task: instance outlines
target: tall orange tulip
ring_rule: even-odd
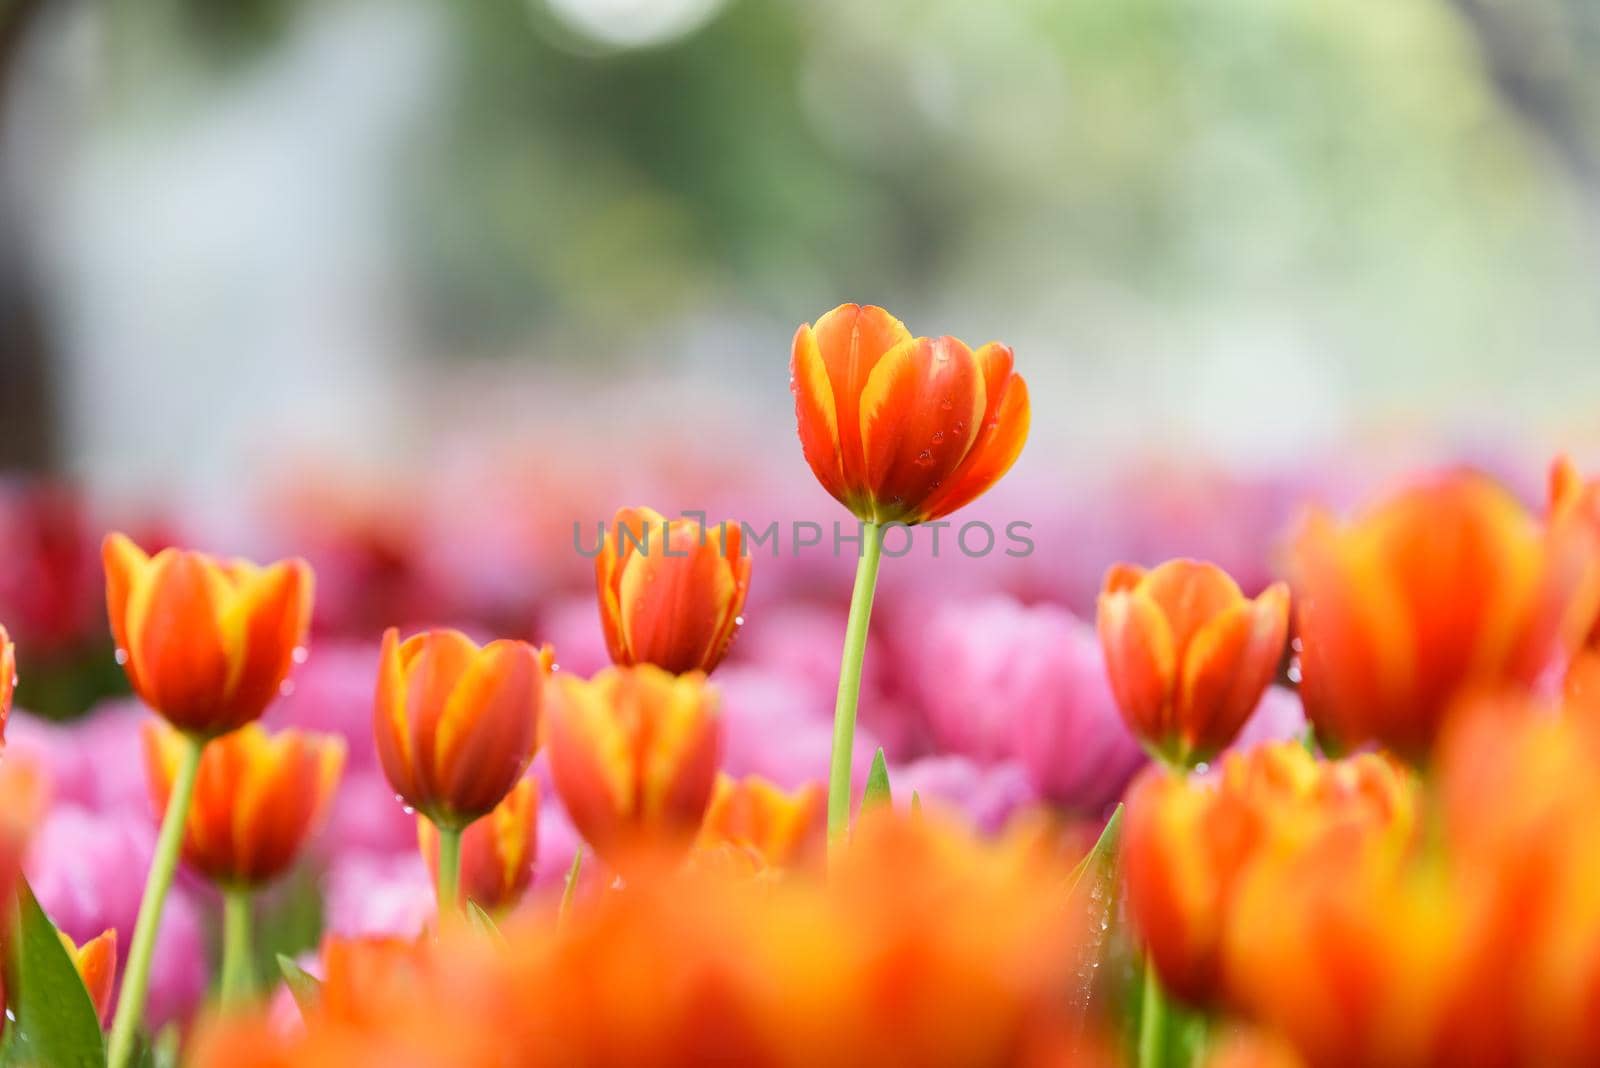
[[[402,641],[392,628],[384,635],[373,722],[378,754],[388,780],[403,801],[441,827],[459,829],[492,810],[510,792],[531,761],[538,742],[545,687],[553,666],[554,652],[548,645],[538,649],[522,641],[496,640],[480,648],[458,630],[433,630]]]
[[[263,567],[241,560],[224,561],[198,552],[169,548],[149,557],[124,535],[113,533],[103,543],[108,615],[123,669],[139,698],[186,736],[130,945],[125,978],[108,1044],[108,1068],[126,1068],[132,1059],[159,921],[174,872],[205,742],[258,719],[279,692],[305,637],[311,612],[313,579],[310,567],[300,559],[285,560]]]
[[[278,878],[289,869],[328,809],[343,766],[346,746],[340,737],[290,729],[271,734],[255,723],[209,743],[203,755],[183,842],[183,860],[208,879],[224,887],[254,888]],[[154,720],[144,723],[142,737],[151,798],[158,811],[165,811],[183,753],[184,739],[177,732]]]
[[[1106,576],[1098,604],[1098,628],[1112,689],[1126,724],[1145,747],[1167,762],[1188,767],[1207,760],[1231,743],[1250,716],[1274,676],[1286,646],[1289,598],[1287,586],[1276,582],[1255,600],[1246,599],[1230,576],[1212,564],[1173,559],[1149,571],[1127,564],[1115,565]]]
[[[296,649],[303,643],[310,617],[313,583],[310,566],[296,558],[262,568],[243,560],[224,561],[198,552],[168,548],[150,558],[124,535],[112,533],[103,546],[109,618],[123,668],[138,697],[176,727],[203,737],[221,734],[258,718],[278,693],[293,664]]]
[[[804,863],[823,842],[825,793],[820,783],[809,783],[792,792],[786,792],[768,780],[754,775],[737,780],[720,773],[700,834],[702,844],[710,846],[726,843],[751,852],[767,867],[782,868]]]
[[[652,663],[676,674],[696,669],[710,673],[724,656],[740,624],[751,571],[751,559],[744,553],[741,526],[732,520],[709,527],[690,517],[669,521],[649,508],[619,509],[595,563],[601,617],[611,659],[618,664]]]
[[[799,433],[805,457],[823,487],[863,521],[916,523],[937,519],[975,500],[1007,472],[1021,452],[1029,427],[1030,410],[1026,383],[1013,370],[1012,350],[992,342],[974,351],[953,337],[917,338],[883,308],[844,304],[796,331],[790,367]]]
[[[117,937],[115,929],[108,929],[79,946],[65,932],[58,932],[62,945],[76,968],[99,1018],[104,1021],[110,1003],[117,960]]]
[[[1528,687],[1556,662],[1564,644],[1571,649],[1592,619],[1595,601],[1590,542],[1567,524],[1542,525],[1502,489],[1483,476],[1458,472],[1407,489],[1346,526],[1316,513],[1292,546],[1292,565],[1305,706],[1321,737],[1345,747],[1377,741],[1413,760],[1427,755],[1451,707],[1473,693]]]
[[[651,664],[628,668],[606,668],[587,681],[565,675],[556,679],[548,728],[549,762],[555,786],[576,828],[604,861],[624,869],[645,861],[679,858],[691,846],[710,802],[718,766],[721,735],[714,694],[699,671],[675,676]]]
[[[516,905],[532,881],[537,841],[539,795],[537,781],[524,777],[489,814],[473,822],[464,830],[461,843],[459,897],[493,913]],[[437,880],[439,865],[439,833],[431,822],[419,814],[417,821],[419,846],[430,871]]]

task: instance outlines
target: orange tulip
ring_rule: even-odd
[[[463,901],[470,901],[489,912],[510,908],[520,900],[532,881],[538,829],[538,789],[535,780],[523,777],[491,813],[466,826],[461,843],[459,889]],[[419,816],[417,822],[419,846],[433,877],[437,881],[438,831],[426,817]]]
[[[4,627],[0,625],[0,749],[4,744],[5,728],[12,704],[17,677],[15,647]]]
[[[730,521],[708,528],[695,519],[668,520],[648,508],[619,509],[595,563],[601,617],[611,658],[617,665],[652,663],[674,673],[713,670],[725,654],[740,623],[751,570],[751,560],[744,552],[740,524]]]
[[[1592,537],[1600,538],[1600,479],[1584,480],[1569,456],[1559,456],[1552,464],[1549,480],[1549,496],[1548,517],[1552,524],[1571,522],[1579,526]],[[1568,678],[1569,686],[1583,685],[1586,680],[1592,680],[1600,670],[1600,612],[1597,613],[1583,641],[1583,651],[1575,660]]]
[[[384,635],[374,714],[375,743],[387,778],[403,802],[442,826],[460,828],[489,812],[510,792],[531,761],[538,742],[545,687],[555,655],[548,645],[538,649],[522,641],[496,640],[480,648],[457,630],[433,630],[401,641],[393,628]]]
[[[109,929],[79,946],[64,932],[58,932],[62,944],[76,968],[99,1018],[104,1022],[110,1002],[117,960],[117,935],[115,929]]]
[[[1345,527],[1317,513],[1292,548],[1297,630],[1301,640],[1302,698],[1320,737],[1345,747],[1376,741],[1413,760],[1426,756],[1452,706],[1473,693],[1530,687],[1554,662],[1564,642],[1571,648],[1592,619],[1596,592],[1590,576],[1591,544],[1566,523],[1543,527],[1503,490],[1481,476],[1459,473],[1408,489]]]
[[[1011,348],[992,342],[974,352],[954,337],[917,338],[881,307],[844,304],[796,332],[793,345],[791,373],[799,435],[806,460],[825,489],[863,521],[918,523],[943,517],[978,498],[1007,472],[1021,452],[1028,431],[1030,411],[1026,382],[1014,372]]]
[[[290,729],[270,734],[256,723],[209,742],[203,753],[185,829],[182,857],[190,866],[214,882],[227,887],[254,887],[275,879],[291,868],[303,845],[324,817],[343,767],[345,745],[339,737]],[[153,719],[143,725],[144,751],[152,801],[159,812],[165,811],[186,744],[181,734]]]
[[[755,854],[767,867],[780,868],[802,864],[821,848],[825,825],[825,791],[821,785],[811,782],[788,794],[769,781],[753,774],[739,781],[720,773],[701,831],[701,845],[710,846],[727,843]]]
[[[1210,1005],[1223,1001],[1222,950],[1237,886],[1246,871],[1284,839],[1316,837],[1389,838],[1409,843],[1415,823],[1414,785],[1401,769],[1388,759],[1370,753],[1335,762],[1317,762],[1300,744],[1283,742],[1225,755],[1216,775],[1195,779],[1157,765],[1145,771],[1129,791],[1122,849],[1129,910],[1165,988],[1191,1004]]]
[[[120,661],[135,692],[149,706],[181,730],[204,737],[225,733],[258,718],[279,692],[305,636],[311,611],[313,579],[309,565],[296,558],[262,568],[242,560],[223,561],[197,552],[167,548],[150,558],[125,536],[113,533],[103,542],[108,611]]]
[[[1234,740],[1275,675],[1285,648],[1288,620],[1288,588],[1276,582],[1253,601],[1244,597],[1231,577],[1215,565],[1182,559],[1169,561],[1150,571],[1120,563],[1107,573],[1098,604],[1098,628],[1112,689],[1126,724],[1144,746],[1164,760],[1185,767],[1206,761]]]
[[[678,859],[693,843],[711,798],[718,766],[721,734],[714,694],[699,671],[675,676],[651,664],[628,668],[606,668],[587,681],[564,675],[556,679],[548,732],[550,767],[556,788],[576,828],[604,861],[624,869],[647,860]]]

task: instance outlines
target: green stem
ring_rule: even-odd
[[[1166,1019],[1166,1008],[1165,999],[1153,961],[1147,957],[1145,963],[1138,1045],[1138,1068],[1157,1068],[1163,1060],[1164,1035]]]
[[[254,981],[253,970],[251,891],[246,887],[229,887],[224,890],[223,954],[220,999],[224,1008],[235,1008],[247,1003],[253,994]]]
[[[459,896],[460,850],[463,831],[461,827],[436,825],[438,842],[436,891],[439,922],[442,926],[447,916],[457,915],[460,909]]]
[[[175,873],[202,755],[206,739],[185,735],[186,746],[167,802],[130,946],[119,1002],[109,1039],[107,1068],[127,1068],[134,1051],[135,1040],[142,1018],[148,985],[150,966],[164,904]]]
[[[830,854],[836,854],[848,833],[851,795],[852,753],[861,676],[882,546],[880,527],[875,523],[864,523],[862,532],[863,544],[855,579],[842,654],[835,713],[829,785],[827,830]]]

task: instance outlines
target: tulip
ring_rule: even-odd
[[[675,676],[651,664],[628,668],[606,668],[587,681],[565,675],[557,677],[548,727],[549,761],[554,784],[575,827],[602,859],[621,870],[681,858],[694,841],[712,796],[720,754],[721,731],[714,694],[699,671]]]
[[[803,864],[820,843],[823,826],[825,792],[819,783],[808,783],[788,793],[762,777],[753,775],[738,780],[720,773],[700,834],[702,845],[712,846],[726,842],[754,854],[767,868],[784,868]]]
[[[113,987],[117,956],[116,930],[109,929],[79,946],[64,932],[57,931],[62,944],[78,973],[97,1015],[103,1023],[108,1010]]]
[[[914,338],[898,320],[879,307],[844,304],[797,331],[793,345],[791,372],[799,434],[806,460],[825,489],[862,521],[917,523],[940,518],[975,500],[1006,473],[1019,455],[1027,435],[1030,411],[1026,383],[1013,372],[1013,352],[1005,345],[990,342],[975,352],[954,337]]]
[[[17,679],[15,648],[6,629],[0,625],[0,749],[4,748],[5,728],[8,720]]]
[[[1273,743],[1226,755],[1215,775],[1190,780],[1178,771],[1154,765],[1141,775],[1129,792],[1122,847],[1129,910],[1163,988],[1193,1005],[1213,1005],[1222,1000],[1222,950],[1237,882],[1259,857],[1270,854],[1280,839],[1325,834],[1410,840],[1416,819],[1412,780],[1388,758],[1368,753],[1337,762],[1317,762],[1299,743]]]
[[[601,618],[611,659],[618,665],[652,663],[676,674],[692,670],[711,672],[724,656],[740,624],[752,562],[744,552],[741,526],[732,520],[709,528],[693,518],[669,521],[648,508],[619,509],[595,563]]]
[[[257,719],[279,693],[305,637],[311,611],[313,576],[304,560],[285,560],[263,568],[242,560],[224,561],[196,552],[168,548],[150,558],[124,535],[113,533],[104,542],[108,611],[120,661],[131,685],[143,702],[181,730],[202,737],[214,737]]]
[[[402,801],[428,818],[439,830],[438,896],[441,915],[458,899],[459,852],[462,829],[500,804],[525,772],[538,745],[546,684],[553,668],[554,652],[548,645],[538,649],[525,642],[501,639],[480,648],[457,630],[433,630],[401,641],[392,627],[384,636],[373,718],[378,754],[386,776]]]
[[[299,559],[282,561],[263,568],[242,560],[224,561],[196,552],[169,548],[149,557],[124,535],[112,533],[103,544],[108,615],[124,672],[141,700],[186,735],[184,748],[174,774],[171,792],[130,945],[126,974],[108,1044],[108,1068],[128,1068],[144,1005],[151,955],[176,864],[205,741],[256,720],[279,693],[304,639],[310,617],[313,580],[309,566]]]
[[[1012,350],[993,342],[975,352],[953,337],[913,337],[899,321],[879,307],[847,304],[798,329],[792,346],[791,381],[802,453],[822,486],[865,524],[840,668],[828,789],[828,836],[831,850],[842,844],[849,820],[853,742],[863,660],[882,547],[882,524],[913,524],[938,519],[973,501],[1001,478],[1018,458],[1028,433],[1030,410],[1026,383],[1013,370]]]
[[[1566,523],[1542,526],[1505,491],[1482,476],[1459,472],[1407,489],[1346,526],[1315,513],[1291,548],[1297,631],[1301,642],[1302,698],[1320,739],[1345,748],[1375,741],[1414,761],[1426,758],[1451,708],[1475,693],[1529,689],[1566,649],[1574,647],[1593,618],[1595,597],[1589,541]]]
[[[182,851],[184,861],[222,889],[224,901],[222,999],[231,1005],[247,997],[251,987],[251,893],[287,872],[327,811],[343,766],[345,749],[342,738],[289,729],[272,735],[254,723],[208,743],[203,754],[186,823]],[[157,811],[166,810],[188,741],[178,732],[152,719],[144,725],[143,742],[152,799]]]
[[[539,797],[538,783],[532,778],[523,778],[489,814],[468,825],[462,834],[460,864],[459,898],[490,912],[508,909],[518,903],[532,881],[537,842]],[[438,831],[426,817],[417,817],[418,845],[436,881],[438,876]]]
[[[1552,464],[1549,480],[1549,502],[1547,514],[1552,524],[1575,523],[1592,537],[1600,538],[1600,479],[1585,481],[1569,457],[1560,456]],[[1574,658],[1567,675],[1566,683],[1569,694],[1584,695],[1589,699],[1600,693],[1600,641],[1600,613],[1597,613],[1583,641],[1583,649]]]
[[[1234,741],[1274,677],[1285,649],[1289,601],[1287,586],[1276,582],[1254,600],[1245,598],[1229,575],[1213,565],[1180,558],[1147,571],[1129,564],[1115,565],[1106,576],[1098,604],[1098,628],[1112,690],[1128,727],[1158,759],[1189,768],[1210,758]]]

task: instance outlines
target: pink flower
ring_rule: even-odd
[[[720,669],[712,684],[720,696],[720,713],[724,726],[723,770],[736,777],[757,773],[790,790],[804,783],[827,780],[832,740],[832,694],[821,695],[812,687],[799,685],[784,675],[755,668],[727,665]],[[853,754],[857,789],[863,784],[878,742],[872,732],[863,727],[856,732]]]
[[[897,808],[908,807],[914,792],[924,806],[945,805],[962,813],[979,829],[991,833],[999,831],[1017,810],[1037,801],[1038,795],[1022,766],[1014,760],[985,766],[961,756],[931,756],[889,770],[891,786]]]
[[[419,852],[404,854],[383,854],[351,850],[337,855],[325,879],[324,927],[328,933],[343,936],[387,934],[409,937],[419,934],[435,917],[435,895],[427,868]]]
[[[7,725],[8,758],[34,761],[45,770],[51,783],[51,797],[56,801],[77,804],[96,811],[134,813],[148,820],[149,800],[142,762],[136,756],[140,752],[139,725],[148,714],[135,699],[107,701],[87,716],[69,724],[57,724],[17,711]]]
[[[1243,750],[1267,741],[1298,740],[1304,737],[1307,727],[1304,711],[1298,693],[1276,685],[1267,688],[1251,717],[1246,723],[1231,748]]]

